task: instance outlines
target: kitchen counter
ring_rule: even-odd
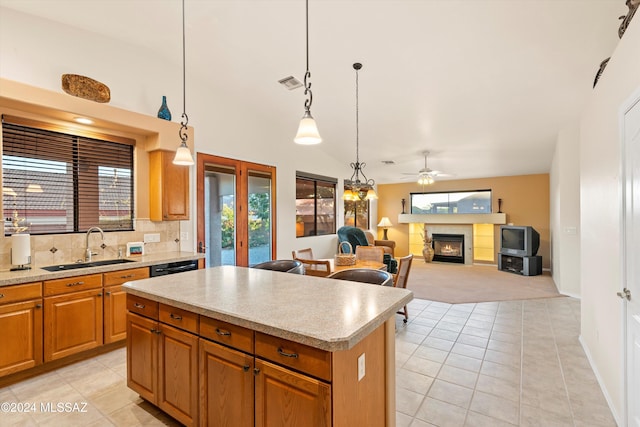
[[[66,270],[62,271],[50,272],[39,267],[33,267],[29,270],[13,271],[6,270],[0,271],[0,287],[5,286],[60,278],[122,270],[132,268],[146,267],[162,263],[204,258],[204,254],[188,252],[162,252],[126,258],[134,262],[127,262],[119,264],[82,268]],[[100,258],[96,258],[95,261],[100,261]]]
[[[324,350],[336,351],[349,349],[379,326],[394,316],[396,311],[408,303],[413,297],[413,293],[407,290],[360,283],[241,267],[223,266],[181,273],[179,282],[175,277],[167,276],[139,280],[124,284],[123,289],[129,293],[195,313]]]

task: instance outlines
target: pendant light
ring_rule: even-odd
[[[188,166],[195,164],[190,151],[187,145],[187,141],[188,137],[187,132],[188,117],[186,113],[186,69],[185,62],[186,64],[185,45],[185,1],[182,0],[182,42],[183,64],[183,109],[181,125],[179,132],[181,143],[176,153],[172,164]]]
[[[353,201],[362,200],[368,200],[377,199],[378,197],[373,187],[375,185],[375,181],[366,177],[362,169],[367,165],[359,162],[359,101],[358,92],[359,88],[358,77],[358,72],[362,67],[362,63],[354,63],[353,67],[356,71],[356,162],[349,164],[354,171],[347,186],[350,188],[343,193],[343,200],[349,200]],[[360,175],[362,175],[362,180],[360,179]]]
[[[304,83],[305,89],[304,94],[309,96],[305,101],[305,111],[303,117],[300,122],[298,130],[294,140],[295,143],[303,145],[312,145],[321,143],[322,139],[318,131],[316,123],[310,112],[312,101],[312,95],[310,78],[311,74],[309,70],[309,52],[308,9],[308,0],[306,0],[306,72],[304,78]]]

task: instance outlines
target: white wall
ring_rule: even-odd
[[[621,108],[627,103],[630,96],[640,88],[640,20],[637,15],[620,41],[581,118],[580,166],[581,254],[581,290],[582,294],[581,339],[618,422],[621,426],[624,418],[623,371],[623,302],[615,293],[622,289],[621,272],[622,219],[621,200],[621,169],[620,120]]]
[[[162,96],[166,94],[174,123],[179,122],[182,108],[182,66],[179,55],[169,58],[134,46],[0,7],[0,76],[9,79],[45,89],[61,92],[61,75],[67,73],[86,75],[107,84],[111,91],[111,105],[148,115],[156,116]],[[329,257],[335,253],[336,235],[295,239],[295,170],[339,178],[350,175],[348,162],[339,163],[315,147],[296,146],[292,140],[303,112],[304,97],[300,93],[300,108],[298,112],[277,122],[268,121],[260,112],[269,107],[251,104],[251,94],[242,92],[241,84],[231,89],[223,86],[215,78],[197,79],[204,74],[187,68],[187,112],[195,133],[194,141],[189,141],[196,151],[275,166],[277,170],[276,206],[277,210],[277,258],[290,258],[292,249],[311,247],[318,256]],[[181,224],[181,231],[190,231],[190,242],[183,242],[182,249],[195,251],[195,220]],[[192,167],[192,212],[195,212],[195,167]],[[337,220],[342,223],[342,201],[337,201]]]
[[[579,149],[580,137],[578,124],[562,129],[558,136],[550,174],[550,195],[551,263],[551,267],[553,279],[560,293],[570,296],[579,298],[581,294],[580,289],[580,177],[579,158]]]

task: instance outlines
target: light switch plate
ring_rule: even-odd
[[[151,243],[160,242],[160,234],[158,233],[147,233],[149,234],[144,234],[143,239],[145,244],[146,243]]]
[[[364,378],[365,374],[365,355],[363,352],[358,358],[358,381],[362,380]]]
[[[180,240],[183,241],[188,241],[189,239],[189,232],[180,232]]]

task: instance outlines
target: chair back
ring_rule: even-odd
[[[394,283],[394,287],[402,288],[406,288],[406,286],[411,266],[412,264],[413,256],[414,255],[410,254],[406,256],[399,258],[399,263],[397,273],[395,277]]]
[[[304,274],[304,267],[301,261],[295,260],[272,260],[255,265],[251,268],[284,272],[296,274]]]
[[[364,231],[356,227],[350,226],[343,226],[338,229],[337,232],[339,242],[343,242],[346,241],[350,243],[353,249],[357,252],[356,247],[359,246],[367,246],[369,245]]]
[[[303,264],[304,268],[304,274],[307,275],[314,276],[325,277],[331,274],[331,262],[328,260],[315,260],[309,259],[295,258],[295,260],[299,261]]]
[[[356,250],[356,260],[365,260],[378,262],[383,263],[384,257],[384,251],[382,247],[370,246],[358,246]]]
[[[301,259],[312,260],[314,259],[313,252],[311,248],[307,248],[303,249],[297,250],[292,251],[292,258],[297,259]]]
[[[381,270],[367,269],[347,269],[338,271],[328,276],[328,278],[352,281],[372,284],[386,286],[392,286],[393,282],[393,276],[389,273]]]

